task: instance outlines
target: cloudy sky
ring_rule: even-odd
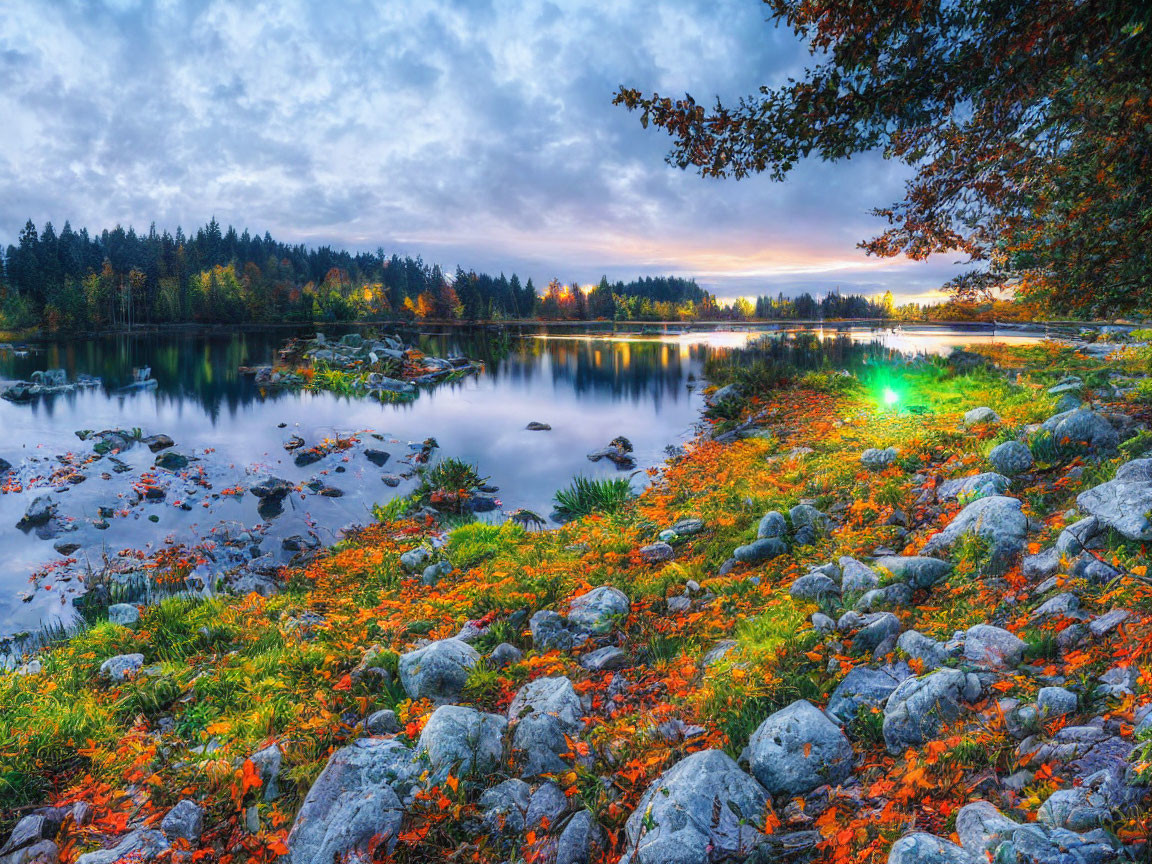
[[[0,243],[11,243],[27,218],[99,229],[117,224],[196,227],[211,217],[285,240],[414,254],[445,265],[583,282],[665,272],[694,277],[723,296],[835,288],[924,298],[952,271],[950,260],[917,264],[869,259],[854,246],[880,225],[867,210],[899,199],[904,169],[873,156],[837,165],[805,164],[782,185],[761,177],[738,182],[706,180],[663,163],[669,140],[610,102],[620,83],[672,95],[688,91],[702,100],[737,97],[803,68],[808,56],[790,33],[771,27],[758,0],[523,0],[389,0],[385,2],[233,2],[5,0],[0,12]]]

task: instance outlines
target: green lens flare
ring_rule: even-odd
[[[885,404],[891,406],[897,404],[900,399],[899,395],[890,387],[885,387],[883,393],[883,400]]]

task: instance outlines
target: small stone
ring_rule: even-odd
[[[161,823],[161,829],[165,836],[171,843],[179,840],[186,841],[189,846],[193,847],[199,843],[203,825],[203,810],[197,803],[189,799],[182,799],[165,815]]]
[[[108,619],[111,623],[127,627],[133,627],[140,621],[140,615],[136,606],[132,604],[122,603],[114,604],[108,608]]]
[[[1078,700],[1076,695],[1067,689],[1059,687],[1045,687],[1040,689],[1037,699],[1037,705],[1041,715],[1045,718],[1059,717],[1075,713],[1078,706]]]
[[[365,722],[365,727],[368,732],[373,735],[383,735],[395,733],[399,731],[399,727],[395,712],[388,709],[384,709],[375,712],[368,717]]]
[[[582,667],[591,671],[607,671],[619,669],[627,665],[628,659],[626,654],[618,648],[610,646],[593,651],[581,657],[579,662]]]
[[[673,547],[667,542],[660,541],[643,547],[639,551],[640,556],[647,563],[654,564],[671,560],[675,554]]]
[[[488,658],[490,663],[497,668],[505,668],[510,665],[520,662],[524,654],[516,647],[508,643],[501,643],[492,650]]]
[[[898,451],[892,447],[882,449],[876,448],[867,449],[861,454],[860,461],[864,467],[874,470],[880,470],[886,468],[894,462],[898,456]]]
[[[100,676],[116,682],[122,682],[135,675],[143,667],[144,659],[143,654],[135,653],[114,656],[104,661],[100,668]]]

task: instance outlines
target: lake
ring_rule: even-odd
[[[333,543],[342,528],[370,520],[372,505],[413,489],[410,459],[425,438],[436,438],[440,454],[471,462],[499,488],[497,520],[518,507],[548,515],[553,493],[577,476],[615,476],[615,466],[585,457],[620,434],[631,440],[637,464],[636,489],[648,480],[643,470],[662,463],[667,448],[693,436],[702,406],[703,366],[709,355],[738,347],[764,332],[764,327],[541,327],[457,327],[399,331],[402,339],[434,355],[461,354],[486,363],[482,373],[423,392],[413,403],[391,404],[313,392],[262,393],[239,367],[270,363],[291,331],[122,337],[0,348],[0,380],[28,379],[37,370],[63,368],[71,381],[81,374],[99,377],[101,385],[20,405],[0,400],[0,457],[14,465],[0,497],[0,636],[73,616],[72,601],[83,592],[83,575],[173,544],[193,545],[213,535],[244,536],[249,555],[287,561],[284,538],[305,536],[312,542]],[[1034,341],[1040,333],[993,334],[989,328],[906,327],[898,331],[830,327],[776,338],[787,361],[808,368],[850,368],[905,352],[946,353],[954,346],[991,341]],[[193,472],[155,472],[166,491],[162,499],[138,501],[140,478],[157,457],[145,446],[135,445],[114,460],[97,456],[76,431],[118,428],[172,436],[176,451],[190,458]],[[247,487],[267,476],[336,487],[344,496],[291,495],[283,513],[264,519]],[[300,468],[283,445],[293,435],[312,445],[326,438],[353,436],[357,446]],[[34,498],[45,495],[57,506],[50,528],[15,528]],[[122,392],[140,367],[150,367],[154,388]],[[235,564],[224,557],[201,565],[209,585],[214,569]],[[368,447],[390,454],[382,467],[363,456]],[[527,431],[530,420],[551,424],[551,431]]]

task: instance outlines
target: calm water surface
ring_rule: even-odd
[[[71,601],[81,590],[79,578],[41,577],[32,586],[29,575],[63,559],[52,544],[60,539],[81,544],[73,568],[95,567],[124,550],[154,550],[167,543],[196,541],[223,522],[248,526],[262,523],[252,496],[214,498],[212,492],[275,475],[299,484],[317,476],[346,493],[341,499],[293,495],[285,512],[272,521],[261,550],[282,557],[280,538],[310,531],[327,543],[337,538],[340,527],[370,519],[371,505],[411,490],[411,480],[394,489],[382,483],[381,474],[403,471],[410,444],[436,437],[441,453],[470,461],[498,487],[503,512],[522,507],[547,515],[553,493],[577,475],[615,476],[612,464],[588,462],[586,454],[622,434],[633,442],[639,470],[661,463],[666,447],[691,437],[701,409],[702,368],[709,354],[737,348],[762,332],[758,329],[621,333],[539,328],[504,330],[461,328],[401,335],[435,356],[457,353],[486,361],[485,373],[423,393],[413,403],[393,405],[332,395],[295,392],[263,396],[237,367],[271,362],[287,333],[138,337],[43,344],[27,354],[0,349],[0,379],[26,379],[37,369],[64,368],[70,380],[83,373],[101,377],[102,387],[50,397],[29,405],[0,401],[0,456],[12,463],[28,488],[0,496],[0,635],[72,614]],[[165,501],[127,507],[133,480],[152,465],[154,455],[139,445],[120,457],[134,470],[106,478],[107,458],[85,468],[85,482],[58,489],[40,484],[65,453],[91,454],[91,444],[78,440],[76,429],[139,428],[145,434],[168,433],[211,481],[214,491],[201,491],[190,513],[172,505],[193,498],[178,476],[173,478]],[[813,368],[846,368],[901,352],[941,353],[972,342],[1032,340],[1028,335],[993,336],[987,329],[952,330],[920,328],[888,331],[826,329],[786,344],[788,360]],[[360,434],[362,447],[302,469],[282,447],[293,433],[313,444],[325,437]],[[14,527],[33,497],[46,493],[57,502],[60,523],[76,530],[48,539]],[[116,393],[141,366],[150,366],[159,385],[152,391]],[[381,469],[362,456],[363,445],[386,450],[393,458]],[[100,505],[123,508],[104,531],[96,529]],[[527,432],[530,420],[550,423],[552,432]]]

